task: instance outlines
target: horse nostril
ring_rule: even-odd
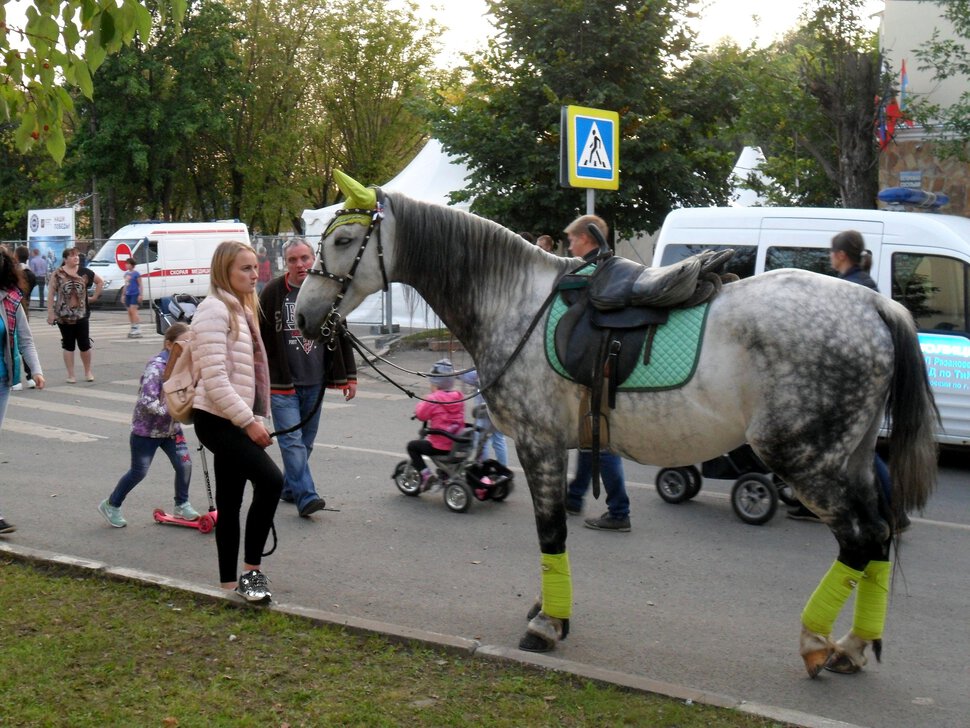
[[[301,331],[305,329],[306,322],[305,317],[302,313],[297,313],[296,318],[297,326]]]

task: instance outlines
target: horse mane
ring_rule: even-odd
[[[455,303],[461,300],[465,324],[474,328],[478,323],[478,312],[492,310],[520,291],[531,290],[537,265],[550,261],[544,252],[512,231],[496,223],[469,213],[412,199],[397,193],[387,193],[395,224],[396,247],[394,257],[394,278],[411,285],[418,281],[432,281],[419,292],[436,312],[455,310]],[[558,259],[563,273],[569,268],[566,259]]]

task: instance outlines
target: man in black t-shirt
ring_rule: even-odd
[[[275,430],[283,430],[304,422],[301,428],[276,437],[283,458],[285,478],[282,499],[295,503],[300,515],[305,517],[325,508],[325,501],[317,494],[309,466],[309,460],[318,428],[321,408],[314,409],[323,387],[340,388],[347,401],[355,397],[357,385],[356,365],[349,342],[342,336],[335,351],[328,351],[325,343],[303,337],[295,321],[296,299],[301,286],[314,262],[314,251],[303,238],[294,238],[283,245],[284,274],[267,283],[260,296],[260,331],[268,359],[271,393],[271,411]]]

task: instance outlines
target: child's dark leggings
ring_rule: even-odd
[[[244,431],[227,420],[196,408],[193,412],[196,434],[202,444],[213,453],[213,464],[216,488],[215,499],[218,515],[215,533],[221,582],[234,582],[238,577],[238,557],[240,537],[240,514],[246,480],[251,480],[253,485],[253,498],[246,520],[244,551],[244,562],[255,566],[259,566],[283,486],[283,474],[265,450],[253,442]]]
[[[425,469],[425,464],[421,457],[423,455],[432,456],[445,455],[450,451],[434,448],[428,440],[423,439],[410,441],[407,446],[407,451],[410,457],[412,465],[419,471]]]

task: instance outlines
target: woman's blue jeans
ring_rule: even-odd
[[[180,434],[176,437],[166,438],[152,438],[140,436],[132,433],[130,437],[131,463],[129,471],[122,476],[108,500],[109,504],[114,507],[120,507],[129,492],[146,477],[156,452],[160,448],[168,457],[175,471],[175,505],[181,505],[187,501],[192,467],[191,458],[184,435]]]

